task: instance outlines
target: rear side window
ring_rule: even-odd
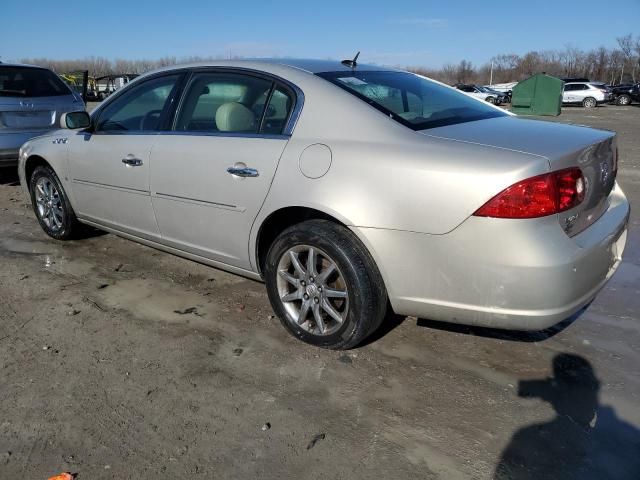
[[[273,90],[269,103],[265,112],[261,133],[270,134],[281,134],[285,127],[290,114],[293,101],[293,96],[281,87],[278,87]]]
[[[238,73],[208,72],[195,74],[190,83],[180,109],[175,126],[175,131],[211,133],[256,133],[281,134],[291,110],[292,96],[269,79]]]
[[[260,102],[270,92],[273,83],[267,80],[247,75],[231,73],[198,73],[193,76],[182,104],[176,123],[175,130],[180,131],[210,133],[223,132],[246,133],[257,133],[264,108],[264,101]]]
[[[323,72],[318,75],[361,99],[389,116],[400,123],[414,130],[420,130],[508,115],[501,111],[454,90],[422,77],[406,72],[374,71]]]
[[[67,86],[59,77],[49,70],[41,68],[20,67],[0,66],[0,97],[46,97],[67,95],[71,95],[71,91]]]

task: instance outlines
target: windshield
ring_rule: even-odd
[[[43,97],[67,95],[71,94],[70,90],[62,80],[52,72],[48,70],[40,68],[5,66],[0,66],[0,96],[31,97]]]
[[[320,76],[360,98],[400,123],[415,130],[419,130],[503,116],[508,114],[484,104],[464,94],[417,75],[405,72],[373,71],[331,72],[317,74]]]

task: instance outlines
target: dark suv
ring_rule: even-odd
[[[613,88],[612,86],[613,102],[618,105],[628,105],[634,102],[640,103],[640,82],[635,84],[615,86]]]

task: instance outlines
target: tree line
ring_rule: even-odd
[[[585,51],[570,45],[561,50],[531,51],[523,55],[511,54],[502,54],[495,56],[488,62],[475,68],[470,61],[463,60],[458,64],[447,64],[439,69],[411,68],[411,70],[449,84],[464,83],[473,83],[480,84],[517,82],[537,73],[545,72],[562,78],[573,77],[588,78],[593,81],[601,81],[612,85],[631,82],[635,83],[640,80],[640,36],[634,37],[630,34],[617,38],[617,48],[601,47]]]
[[[543,72],[560,77],[583,77],[612,84],[640,81],[640,37],[630,34],[617,38],[617,47],[611,48],[601,47],[585,51],[570,45],[561,50],[531,51],[523,55],[513,54],[501,54],[495,56],[488,62],[476,68],[469,60],[463,60],[458,64],[447,64],[438,69],[433,69],[418,67],[408,67],[408,69],[449,84],[464,83],[476,83],[480,84],[514,82],[519,81],[533,74]],[[178,58],[173,56],[168,56],[153,60],[144,59],[138,60],[117,59],[112,60],[98,56],[77,60],[56,60],[44,58],[21,59],[22,63],[27,63],[48,67],[60,74],[87,69],[93,77],[114,74],[140,74],[157,68],[184,63],[214,60],[218,60],[223,57],[207,57],[195,56]]]
[[[94,77],[99,77],[107,75],[128,74],[141,74],[158,68],[185,63],[189,63],[215,60],[219,60],[223,57],[212,57],[192,56],[179,58],[174,56],[167,56],[155,60],[143,59],[119,59],[111,60],[105,57],[97,56],[91,56],[83,59],[69,60],[60,60],[45,58],[24,58],[20,60],[21,63],[42,66],[50,69],[59,74],[88,70],[90,75]]]

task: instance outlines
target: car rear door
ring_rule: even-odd
[[[563,88],[562,99],[563,103],[570,103],[575,101],[574,91],[575,89],[575,85],[573,84],[566,84]]]
[[[250,269],[248,241],[253,222],[268,192],[281,155],[287,143],[290,114],[295,101],[295,95],[292,89],[270,78],[251,73],[235,71],[208,70],[193,73],[186,89],[171,134],[158,136],[151,155],[151,188],[152,200],[163,243],[200,256],[241,268]]]
[[[69,139],[70,144],[68,161],[76,212],[79,217],[144,238],[159,240],[159,233],[151,202],[149,183],[149,165],[151,148],[163,123],[169,115],[178,87],[181,74],[172,73],[153,77],[124,91],[93,116],[93,130],[72,135]]]

